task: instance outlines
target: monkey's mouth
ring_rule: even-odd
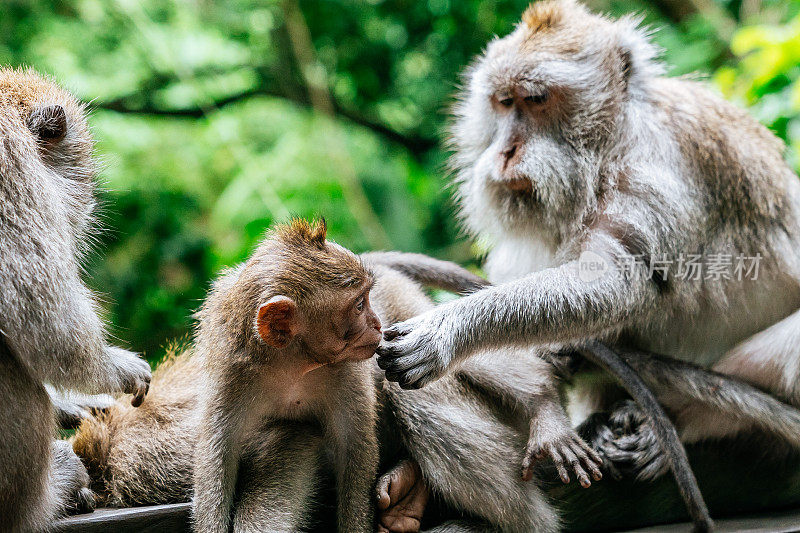
[[[522,177],[502,181],[501,185],[513,193],[529,195],[533,193],[533,185],[531,180],[527,178]]]

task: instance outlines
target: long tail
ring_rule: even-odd
[[[654,430],[662,450],[668,459],[681,495],[694,525],[694,531],[699,532],[713,531],[714,525],[688,460],[687,454],[674,426],[653,394],[640,376],[623,357],[600,342],[591,341],[577,349],[584,357],[617,377],[622,385],[631,396],[642,408],[644,413]]]
[[[388,251],[390,252],[368,252],[360,256],[365,263],[382,265],[398,271],[422,284],[461,294],[468,294],[474,292],[490,285],[488,281],[474,274],[454,263],[429,257],[422,254]]]

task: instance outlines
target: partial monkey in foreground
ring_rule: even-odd
[[[513,33],[492,42],[468,70],[452,128],[453,161],[463,219],[470,232],[490,244],[485,270],[496,286],[443,305],[386,330],[379,361],[387,376],[408,388],[424,387],[476,353],[501,346],[568,345],[595,338],[632,352],[649,351],[688,361],[744,380],[796,406],[800,404],[799,370],[800,292],[800,182],[782,158],[783,143],[743,111],[726,102],[698,82],[665,77],[654,46],[635,18],[612,19],[593,14],[577,2],[552,0],[532,4]],[[736,395],[738,390],[700,389],[682,403],[674,390],[675,419],[685,442],[730,436],[768,422],[756,417],[721,416],[715,396]],[[664,461],[644,461],[647,446],[623,449],[615,434],[598,427],[591,439],[641,469],[637,473],[649,478],[663,472]],[[572,398],[571,406],[584,405],[583,414],[610,409],[608,387],[594,381]],[[644,420],[638,407],[626,402],[616,419]],[[644,444],[653,440],[647,423],[633,428]],[[701,275],[685,273],[692,255],[700,257]],[[587,263],[603,265],[599,276],[585,276]]]
[[[95,167],[92,157],[93,142],[87,126],[84,107],[60,87],[32,71],[0,68],[0,285],[0,420],[5,436],[0,442],[0,526],[3,531],[26,531],[46,529],[53,518],[71,510],[92,509],[93,502],[85,469],[66,442],[55,440],[56,419],[46,384],[50,386],[55,399],[65,388],[90,393],[126,391],[134,394],[133,403],[142,403],[150,378],[149,365],[135,354],[108,344],[94,295],[82,280],[80,262],[89,247],[95,204]],[[67,413],[61,408],[58,414],[66,424]]]

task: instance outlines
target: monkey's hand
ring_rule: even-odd
[[[610,469],[619,477],[626,476],[634,476],[639,480],[653,480],[668,472],[669,466],[667,458],[664,454],[653,430],[641,409],[633,400],[625,400],[615,405],[607,419],[606,424],[597,424],[590,438],[593,447],[601,453]]]
[[[600,468],[603,462],[599,454],[594,450],[571,428],[557,434],[548,434],[532,424],[523,462],[522,476],[523,480],[528,481],[533,478],[533,469],[536,462],[548,458],[552,460],[563,483],[570,483],[569,469],[573,470],[578,481],[582,487],[587,488],[591,485],[590,474],[592,479],[598,481],[603,478]]]
[[[116,371],[122,392],[133,394],[131,405],[137,407],[141,405],[149,389],[151,377],[151,370],[149,364],[135,353],[113,346],[106,346],[105,351]]]
[[[97,415],[106,411],[114,404],[114,398],[107,394],[88,395],[71,391],[57,391],[48,385],[46,385],[47,390],[56,413],[57,420],[58,424],[61,429],[76,429],[84,419],[88,418],[93,415]]]
[[[376,487],[377,506],[379,511],[379,518],[378,533],[415,533],[420,530],[421,522],[429,496],[429,492],[422,475],[421,469],[415,461],[407,459],[400,462],[391,470],[380,478]]]
[[[384,340],[377,350],[378,364],[384,371],[388,380],[397,382],[403,389],[418,389],[443,376],[453,363],[454,345],[450,340],[453,336],[453,331],[447,321],[446,304],[437,308],[406,321],[395,324],[384,331]]]

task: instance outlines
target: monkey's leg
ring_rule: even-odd
[[[677,427],[684,441],[692,442],[711,437],[721,437],[734,434],[743,429],[755,429],[776,435],[795,447],[800,448],[800,411],[753,387],[736,379],[683,362],[644,353],[624,352],[622,356],[650,387],[658,399],[675,417]],[[637,406],[630,403],[621,403],[609,416],[609,429],[601,439],[600,448],[609,452],[610,458],[638,476],[648,478],[657,477],[665,471],[666,463],[658,451],[652,448],[656,445],[650,426],[644,423],[644,417]]]
[[[70,510],[91,510],[93,501],[88,486],[89,479],[85,468],[66,442],[52,439],[55,422],[49,398],[44,386],[37,382],[0,340],[0,419],[3,425],[4,437],[0,441],[0,522],[1,531],[35,531],[46,529],[52,519]]]
[[[318,485],[323,440],[318,427],[301,423],[280,423],[272,425],[245,444],[241,460],[236,500],[234,506],[233,531],[237,533],[258,533],[268,531],[299,531],[306,525],[312,513],[313,497]]]
[[[519,470],[520,450],[525,446],[526,437],[498,420],[495,413],[473,394],[468,393],[454,378],[447,377],[421,390],[403,391],[396,384],[384,382],[384,391],[398,425],[396,429],[411,457],[418,462],[429,488],[452,508],[465,512],[506,532],[553,532],[559,529],[558,513],[550,505],[536,484],[522,481]]]
[[[85,513],[93,510],[95,503],[94,495],[89,488],[90,480],[87,470],[72,448],[68,441],[60,440],[54,440],[51,445],[52,459],[50,478],[50,489],[52,501],[59,502],[60,511],[68,513]]]
[[[529,436],[522,464],[522,478],[529,481],[532,477],[535,461],[548,457],[553,460],[562,481],[567,483],[571,480],[566,469],[571,468],[582,487],[591,486],[590,476],[596,481],[602,478],[600,467],[603,459],[588,446],[573,428],[559,398],[550,364],[530,350],[517,350],[509,349],[493,351],[465,362],[456,374],[457,378],[494,401],[497,407],[519,412],[529,426]]]
[[[762,389],[767,390],[794,405],[800,406],[800,309],[777,323],[745,340],[723,356],[713,368],[717,372],[735,376]]]
[[[239,460],[241,453],[241,440],[245,423],[245,411],[247,406],[240,400],[251,391],[214,390],[210,386],[203,392],[209,397],[202,399],[198,440],[194,456],[193,489],[193,518],[195,530],[210,533],[230,533],[231,509],[233,504],[239,468]]]

